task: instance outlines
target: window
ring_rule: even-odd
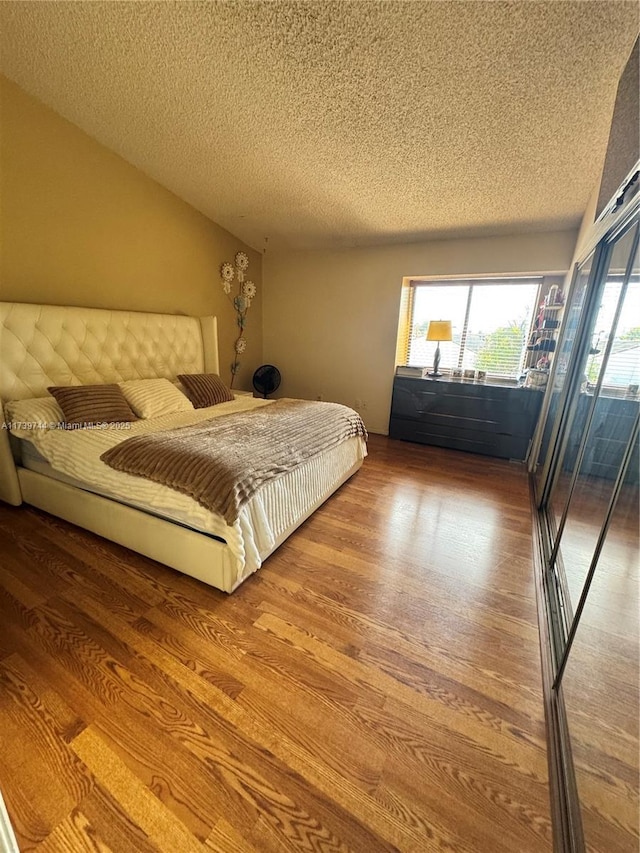
[[[407,333],[398,352],[399,359],[407,365],[424,367],[432,365],[436,343],[424,340],[430,320],[443,319],[452,321],[452,342],[441,342],[441,368],[481,369],[494,376],[517,379],[523,371],[534,314],[539,303],[543,277],[508,278],[411,282],[409,297],[404,299]]]

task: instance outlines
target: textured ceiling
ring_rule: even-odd
[[[254,247],[273,246],[319,246],[368,244],[442,237],[573,227],[578,223],[602,167],[618,79],[639,28],[636,0],[479,2],[248,2],[7,2],[0,3],[2,71],[32,94]]]

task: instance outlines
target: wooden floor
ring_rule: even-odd
[[[34,509],[0,506],[0,785],[22,849],[64,853],[71,851],[298,851],[525,853],[551,850],[545,739],[531,551],[531,522],[526,474],[520,465],[372,436],[364,468],[310,519],[231,597]]]

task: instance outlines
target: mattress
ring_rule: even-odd
[[[233,401],[208,408],[135,422],[126,430],[112,429],[13,431],[21,440],[22,466],[37,473],[120,502],[221,540],[228,545],[237,561],[238,578],[244,577],[259,568],[263,560],[296,524],[333,491],[335,484],[362,462],[366,454],[366,443],[360,438],[353,438],[308,461],[304,465],[264,485],[243,508],[236,522],[231,526],[220,516],[207,510],[191,498],[169,488],[145,479],[113,470],[99,459],[108,448],[131,436],[183,426],[233,412],[244,411],[271,404],[272,401],[241,397]]]
[[[20,439],[19,444],[20,463],[22,467],[39,474],[80,489],[120,502],[170,521],[177,523],[184,523],[180,518],[180,511],[173,513],[169,510],[163,513],[150,506],[146,506],[132,499],[119,497],[107,488],[86,483],[65,474],[53,468],[44,456],[39,452],[31,441]],[[226,541],[220,536],[216,536],[203,528],[197,526],[197,521],[190,528],[211,536],[222,541]]]

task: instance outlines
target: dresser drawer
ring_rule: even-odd
[[[506,458],[525,459],[542,400],[541,392],[512,387],[435,381],[397,377],[394,383],[392,407],[389,432],[392,437]]]
[[[440,429],[399,418],[391,418],[389,430],[390,437],[402,440],[460,450],[502,458],[513,459],[524,459],[527,453],[530,437],[467,429]]]

